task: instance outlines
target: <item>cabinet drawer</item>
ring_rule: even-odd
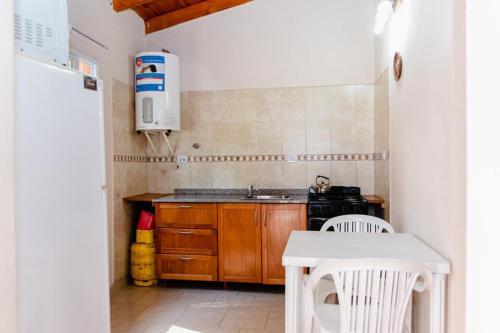
[[[203,255],[209,255],[207,256],[217,255],[217,230],[207,229],[190,229],[168,228],[157,228],[156,233],[157,253],[164,254],[180,254]]]
[[[195,204],[187,203],[185,204],[181,203],[177,204],[171,203],[162,203],[156,205],[156,227],[183,228],[192,228],[213,229],[217,229],[217,204]]]
[[[161,279],[186,280],[209,281],[217,281],[218,277],[217,272],[217,256],[187,255],[156,254],[156,265],[157,277]]]

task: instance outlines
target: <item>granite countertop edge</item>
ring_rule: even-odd
[[[270,204],[274,203],[281,204],[300,204],[308,203],[308,199],[307,190],[259,190],[258,194],[270,195],[270,194],[290,196],[290,199],[245,199],[246,194],[246,190],[208,190],[202,189],[198,190],[194,189],[189,189],[185,190],[181,189],[176,189],[173,195],[159,198],[153,200],[153,203],[266,203]]]

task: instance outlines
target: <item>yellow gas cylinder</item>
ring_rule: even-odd
[[[140,286],[151,286],[156,284],[157,282],[155,271],[155,253],[154,230],[138,230],[136,232],[136,243],[132,244],[131,249],[131,274],[135,285]]]

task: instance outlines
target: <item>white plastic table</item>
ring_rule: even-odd
[[[430,323],[431,333],[444,333],[445,290],[446,284],[446,277],[450,272],[450,263],[429,247],[412,235],[400,233],[392,234],[385,233],[379,234],[351,233],[319,232],[315,231],[293,231],[289,239],[282,259],[282,263],[286,270],[285,301],[285,333],[300,333],[301,317],[301,294],[303,271],[303,267],[315,267],[319,265],[341,259],[352,259],[361,258],[384,259],[388,258],[417,261],[426,265],[433,274],[433,285],[430,291]]]

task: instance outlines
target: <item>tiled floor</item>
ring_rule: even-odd
[[[282,290],[274,288],[270,289],[263,286],[230,286],[227,290],[218,285],[208,285],[194,287],[187,285],[179,285],[167,286],[163,285],[151,288],[140,288],[132,286],[127,286],[111,291],[111,307],[112,333],[132,332],[151,333],[189,333],[193,332],[210,333],[243,333],[252,332],[279,333],[284,332],[284,294]]]

